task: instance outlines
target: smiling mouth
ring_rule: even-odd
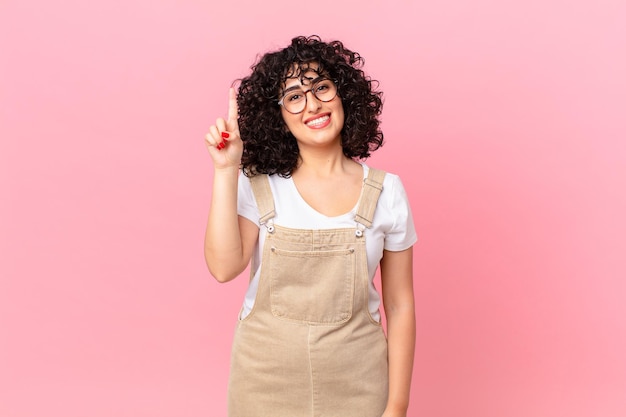
[[[325,115],[320,117],[306,122],[305,124],[310,127],[318,127],[322,126],[328,122],[330,118],[330,115]]]

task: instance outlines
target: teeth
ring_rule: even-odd
[[[317,126],[322,124],[326,122],[329,118],[329,116],[327,115],[322,117],[321,117],[308,122],[306,124],[310,126]]]

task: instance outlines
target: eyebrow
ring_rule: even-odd
[[[284,95],[291,91],[299,89],[302,89],[302,84],[298,84],[300,85],[295,85],[284,90],[283,89],[282,95]],[[314,84],[320,81],[321,80],[329,78],[324,76],[320,76],[316,78],[312,80],[311,79],[310,85]]]

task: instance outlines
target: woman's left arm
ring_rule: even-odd
[[[412,247],[403,251],[394,252],[385,250],[380,263],[383,301],[387,324],[389,375],[389,395],[386,409],[382,417],[406,417],[409,401],[415,346],[415,309],[413,288]]]

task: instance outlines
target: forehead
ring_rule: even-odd
[[[306,63],[295,63],[287,70],[282,87],[287,88],[297,85],[307,85],[313,80],[323,75],[323,72],[320,66],[317,62],[310,62]]]

